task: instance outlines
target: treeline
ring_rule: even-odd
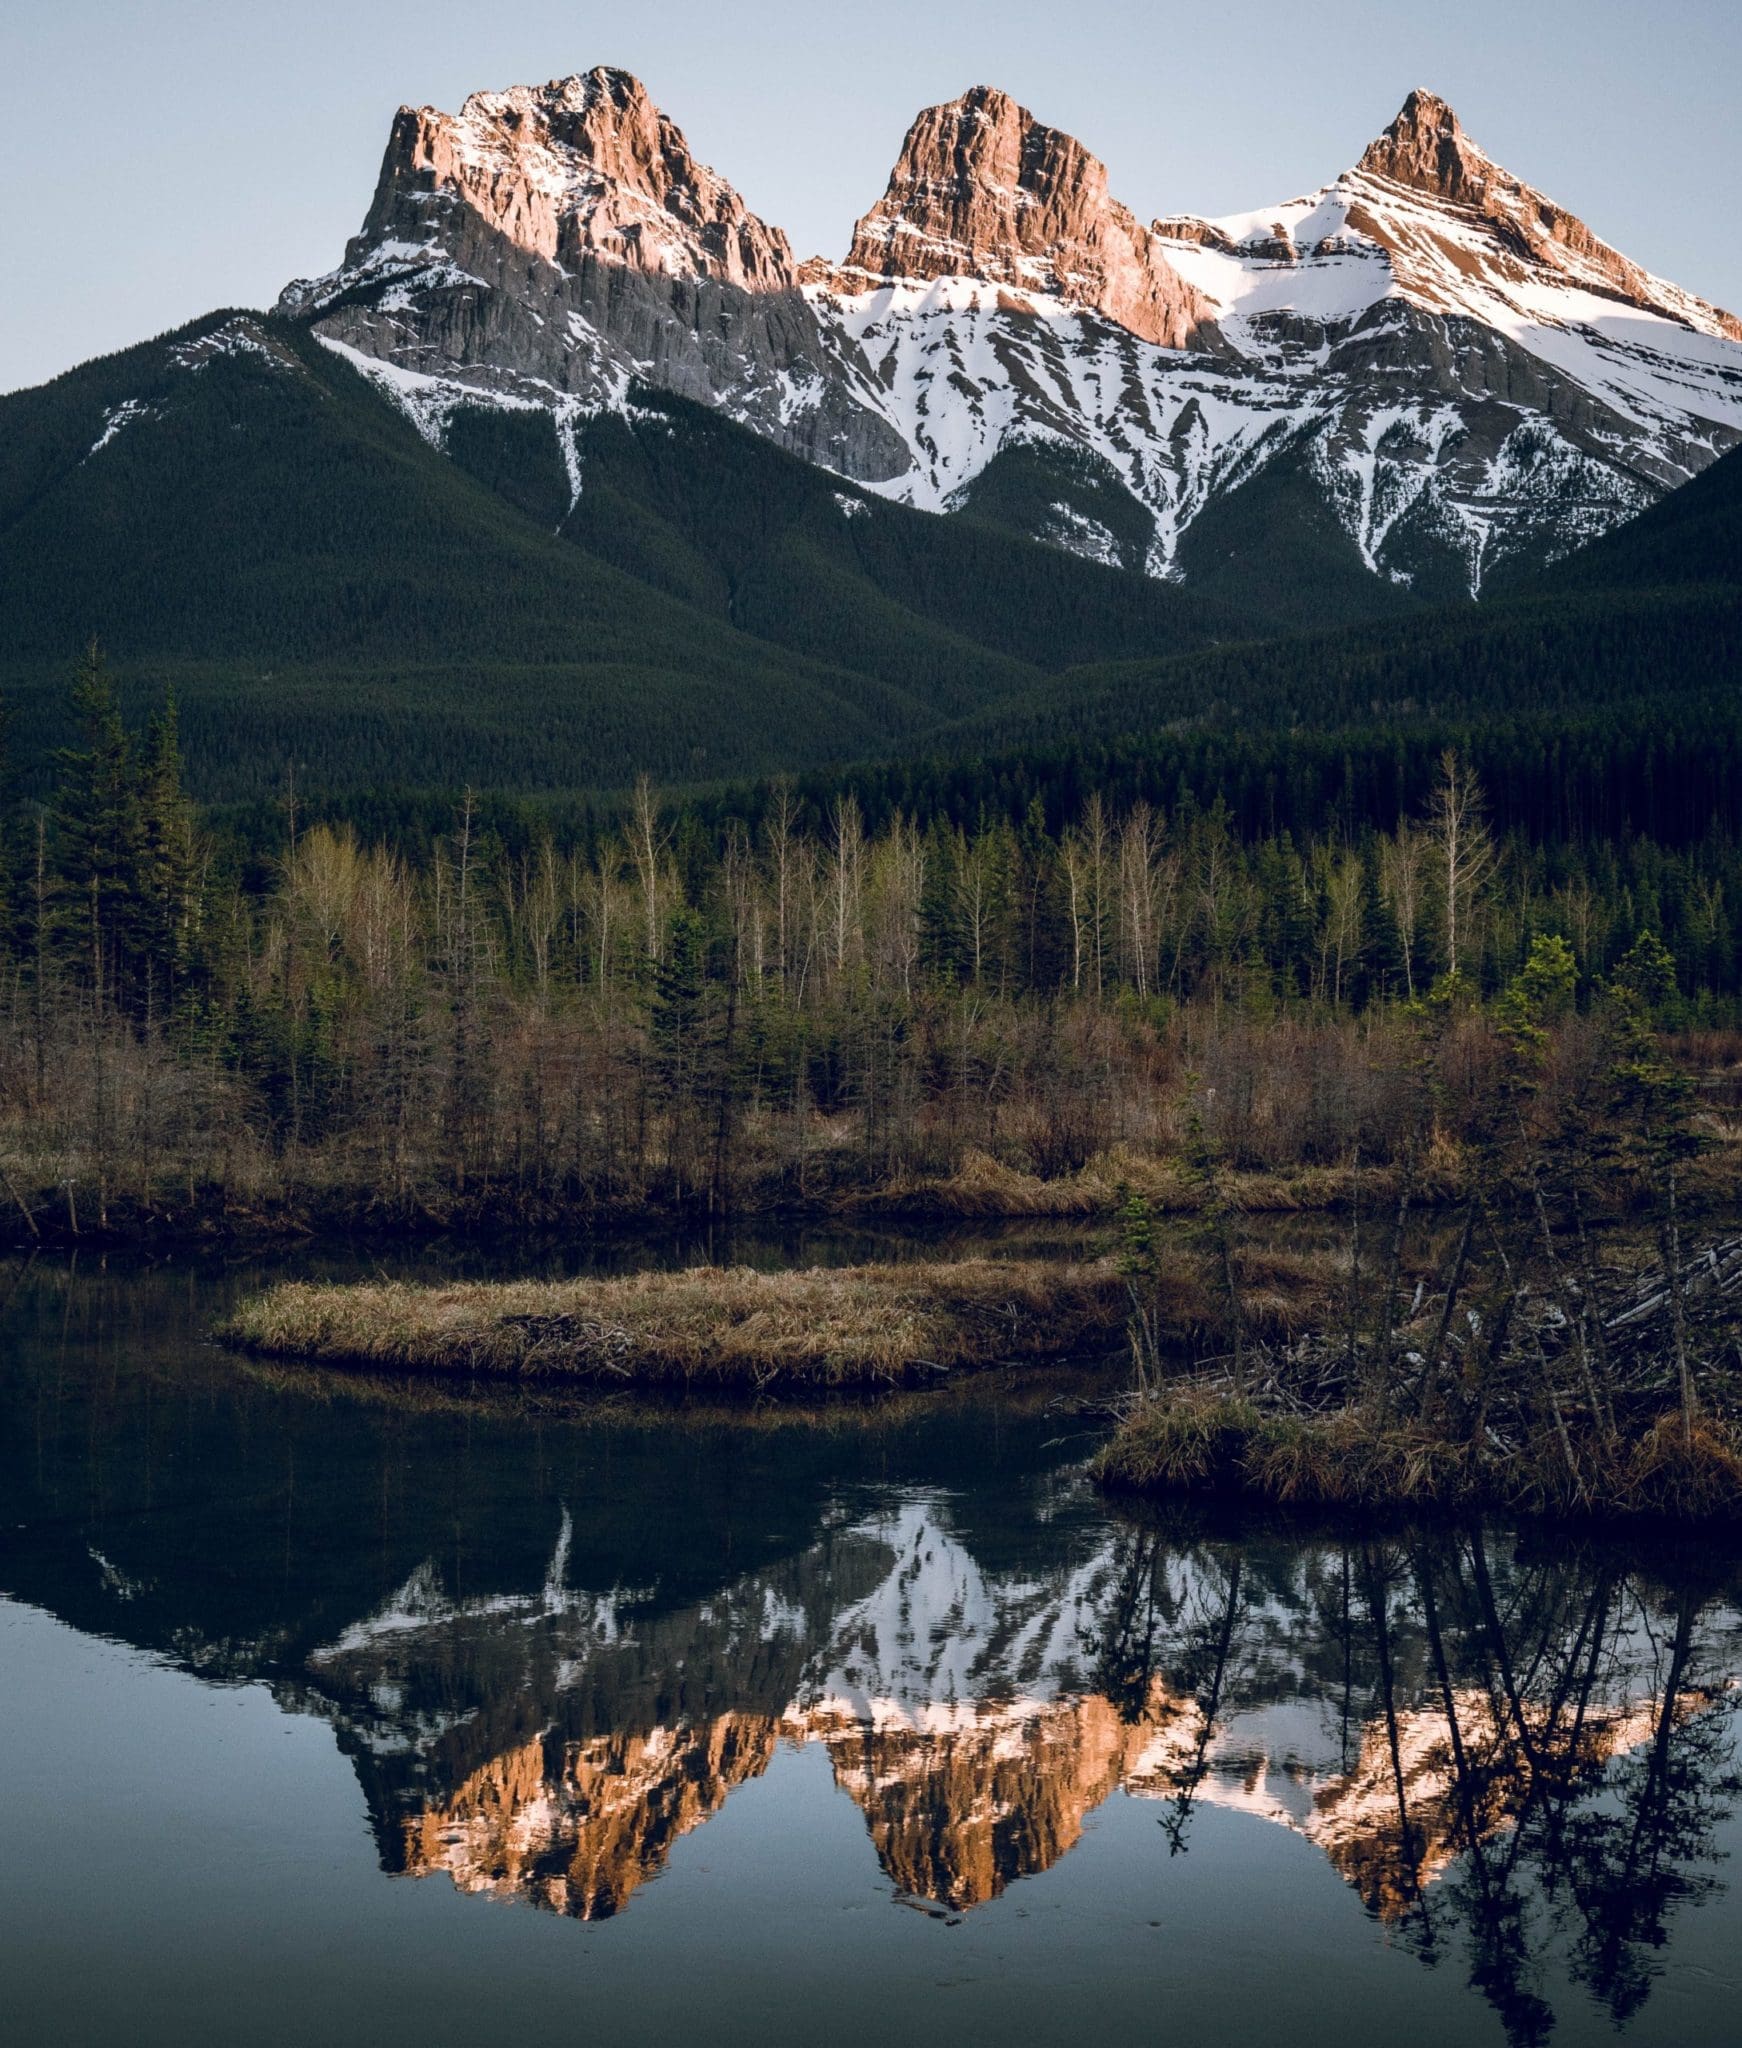
[[[981,743],[1007,748],[1162,731],[1172,722],[1220,715],[1244,727],[1312,732],[1419,720],[1487,723],[1521,716],[1585,723],[1594,712],[1622,718],[1684,692],[1705,693],[1720,708],[1742,652],[1742,591],[1730,561],[1718,581],[1682,587],[1553,592],[1547,584],[1530,595],[1438,608],[1333,631],[1237,641],[1207,651],[1076,669],[1068,692],[1034,694],[990,710],[975,725]]]
[[[896,816],[973,833],[998,820],[1021,830],[1036,822],[1053,839],[1081,818],[1093,795],[1116,816],[1142,802],[1172,818],[1219,807],[1238,840],[1357,841],[1369,832],[1387,834],[1430,809],[1448,747],[1469,766],[1482,788],[1492,829],[1507,842],[1507,868],[1539,893],[1584,868],[1599,874],[1604,891],[1638,886],[1663,895],[1665,859],[1694,854],[1705,873],[1729,872],[1730,846],[1742,840],[1742,736],[1727,705],[1692,693],[1659,699],[1648,708],[1570,718],[1526,716],[1304,732],[1272,731],[1213,722],[1151,735],[1030,747],[1004,754],[931,753],[690,792],[682,801],[705,834],[720,839],[736,820],[758,835],[783,803],[809,835],[825,836],[837,798],[852,797],[870,834],[884,833]],[[298,806],[304,821],[350,826],[365,841],[387,841],[422,865],[452,828],[461,793],[445,789],[432,756],[429,781],[418,783],[415,756],[400,749],[387,778],[360,792],[299,770],[314,794]],[[599,793],[558,798],[509,795],[493,783],[475,804],[480,828],[518,860],[547,836],[593,859],[624,806]],[[249,858],[281,859],[288,833],[287,776],[280,769],[267,796],[212,806],[207,822]]]
[[[875,824],[898,812],[971,826],[988,811],[1018,823],[1038,803],[1053,833],[1075,819],[1095,792],[1115,811],[1140,801],[1172,810],[1221,802],[1240,838],[1356,836],[1369,829],[1385,832],[1430,806],[1448,746],[1472,769],[1483,789],[1495,830],[1516,838],[1518,857],[1579,858],[1597,842],[1642,840],[1669,850],[1742,837],[1742,736],[1730,704],[1715,696],[1689,693],[1655,697],[1648,705],[1560,715],[1512,710],[1483,720],[1419,720],[1293,730],[1211,719],[1178,730],[1040,744],[992,755],[932,755],[800,778],[798,788],[821,817],[838,789],[850,789]],[[742,811],[758,802],[756,792],[734,792],[714,802],[715,811]]]
[[[527,814],[462,801],[439,834],[371,840],[287,801],[276,855],[203,823],[183,787],[174,703],[134,733],[94,652],[73,694],[79,738],[58,756],[51,802],[9,814],[0,1021],[0,1158],[15,1229],[83,1231],[136,1216],[290,1204],[412,1216],[812,1199],[993,1170],[1053,1183],[1120,1147],[1165,1157],[1195,1120],[1237,1167],[1276,1174],[1394,1156],[1403,1139],[1408,1004],[1452,986],[1479,1065],[1483,995],[1505,986],[1544,935],[1566,942],[1583,1002],[1645,934],[1662,935],[1681,979],[1665,1015],[1679,1027],[1724,1025],[1736,1014],[1740,873],[1727,837],[1673,850],[1646,841],[1546,849],[1497,831],[1468,760],[1447,751],[1419,808],[1387,829],[1335,815],[1321,831],[1248,833],[1222,800],[1112,801],[1096,788],[1060,823],[1036,800],[1017,818],[989,803],[969,826],[943,811],[870,813],[850,789],[823,802],[777,786],[734,813],[662,803],[645,783],[619,813],[584,815],[562,835]],[[1443,1115],[1454,1140],[1462,1113],[1453,1087]]]

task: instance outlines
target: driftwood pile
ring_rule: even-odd
[[[1603,1299],[1589,1311],[1577,1281],[1565,1276],[1566,1300],[1540,1288],[1520,1287],[1509,1305],[1503,1348],[1504,1377],[1533,1394],[1548,1377],[1563,1378],[1573,1399],[1587,1363],[1598,1371],[1608,1400],[1630,1400],[1674,1392],[1678,1377],[1676,1323],[1679,1310],[1683,1346],[1699,1359],[1703,1375],[1742,1376],[1742,1235],[1702,1244],[1679,1266],[1679,1291],[1661,1260],[1604,1276]],[[1381,1339],[1352,1316],[1344,1327],[1317,1330],[1285,1343],[1247,1343],[1237,1361],[1231,1352],[1201,1362],[1190,1377],[1212,1392],[1241,1394],[1260,1408],[1302,1416],[1324,1415],[1346,1407],[1387,1379],[1401,1408],[1416,1405],[1429,1372],[1431,1346],[1443,1345],[1442,1367],[1486,1341],[1480,1312],[1468,1305],[1450,1326],[1440,1329],[1442,1299],[1422,1284],[1407,1307],[1403,1329]]]

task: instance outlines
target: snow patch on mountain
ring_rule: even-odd
[[[199,372],[221,358],[249,358],[294,375],[303,375],[303,366],[282,339],[268,334],[254,318],[238,315],[203,333],[172,345],[167,355],[176,367]]]
[[[1481,216],[1356,170],[1314,194],[1271,209],[1210,220],[1177,219],[1155,223],[1169,260],[1214,307],[1223,335],[1244,355],[1272,355],[1275,316],[1285,314],[1331,326],[1348,324],[1390,297],[1440,316],[1469,319],[1508,338],[1649,430],[1693,435],[1713,455],[1729,442],[1709,428],[1742,434],[1742,349],[1724,333],[1713,310],[1679,288],[1649,277],[1658,305],[1628,304],[1574,263],[1552,269],[1510,247]]]
[[[346,362],[382,391],[433,448],[444,449],[452,416],[462,408],[550,413],[570,489],[569,509],[578,501],[582,487],[578,440],[579,429],[597,409],[534,379],[518,378],[513,388],[414,371],[390,360],[367,354],[329,335],[316,334],[322,346]]]
[[[101,433],[88,452],[86,460],[106,447],[129,425],[159,416],[156,409],[141,399],[128,399],[106,410]]]
[[[1324,413],[1305,377],[1282,379],[1216,357],[1159,349],[1102,317],[1038,293],[1013,310],[1005,292],[968,278],[876,287],[852,298],[813,285],[806,290],[832,348],[834,369],[860,403],[890,424],[911,453],[909,472],[868,486],[921,509],[943,512],[1006,445],[1049,440],[1099,456],[1156,519],[1160,562],[1172,562],[1179,536],[1208,500],[1254,466],[1262,449],[1291,437]]]

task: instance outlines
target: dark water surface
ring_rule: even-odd
[[[1299,1529],[1198,1513],[1119,1517],[1079,1477],[1096,1430],[1033,1377],[996,1377],[881,1411],[692,1415],[441,1395],[414,1403],[356,1383],[250,1370],[201,1341],[230,1296],[262,1274],[213,1264],[0,1268],[0,2036],[20,2042],[1065,2041],[1168,2038],[1186,2043],[1734,2042],[1742,2038],[1741,1558],[1729,1546],[1622,1544],[1508,1531]]]

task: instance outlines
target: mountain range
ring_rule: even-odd
[[[624,72],[603,69],[395,116],[373,202],[333,272],[289,285],[271,314],[226,311],[0,403],[0,681],[39,733],[71,652],[96,633],[128,674],[176,682],[201,783],[225,795],[261,794],[297,759],[320,781],[559,787],[767,772],[1098,717],[1113,669],[1119,722],[1153,717],[1131,677],[1169,670],[1168,714],[1192,714],[1237,649],[1350,631],[1386,673],[1367,701],[1420,701],[1409,672],[1422,646],[1517,631],[1518,608],[1549,604],[1576,622],[1567,659],[1602,687],[1614,592],[1672,585],[1695,659],[1725,659],[1735,640],[1734,448],[1742,438],[1742,321],[1645,271],[1481,151],[1443,101],[1418,90],[1351,168],[1314,193],[1227,218],[1137,220],[1090,151],[989,87],[921,113],[841,260],[799,258]],[[1706,513],[1674,511],[1682,486],[1712,468]],[[1634,637],[1654,631],[1633,595]]]
[[[1020,449],[1033,472],[1006,514],[1036,539],[1155,575],[1191,577],[1194,533],[1207,514],[1291,472],[1368,571],[1433,594],[1476,590],[1506,562],[1547,559],[1624,520],[1742,438],[1742,323],[1622,258],[1575,218],[1486,158],[1442,101],[1419,90],[1352,168],[1313,194],[1223,220],[1138,220],[1108,192],[1106,169],[1081,145],[989,87],[923,112],[910,129],[882,197],[856,225],[844,262],[796,261],[786,237],[705,166],[632,77],[598,69],[539,88],[473,96],[457,115],[402,109],[365,225],[331,275],[291,286],[279,304],[380,381],[432,437],[480,392],[550,413],[577,498],[583,486],[571,426],[648,384],[705,402],[797,454],[922,510],[963,510],[995,491],[1000,464]]]

